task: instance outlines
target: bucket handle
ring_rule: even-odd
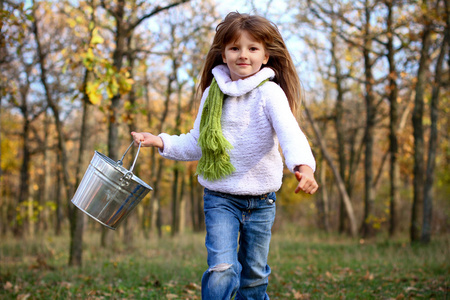
[[[141,146],[141,142],[139,142],[139,146],[135,157],[132,165],[126,174],[121,178],[119,180],[124,182],[125,185],[129,185],[129,180],[132,178],[133,174],[134,167],[138,157],[140,150]],[[125,156],[131,147],[134,143],[134,140],[128,147],[122,157],[117,163],[121,166],[123,165],[123,160]]]

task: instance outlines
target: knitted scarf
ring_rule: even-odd
[[[223,135],[221,125],[221,119],[224,96],[215,79],[213,78],[207,98],[205,100],[202,112],[200,126],[200,133],[198,143],[202,150],[202,154],[197,167],[197,173],[201,175],[206,179],[212,181],[222,178],[231,174],[235,169],[233,165],[231,164],[228,150],[232,149],[232,146]]]
[[[220,89],[214,77],[213,79],[207,97],[205,100],[202,112],[200,124],[198,144],[201,148],[202,152],[202,156],[199,161],[197,168],[197,174],[202,175],[206,180],[213,181],[226,177],[235,171],[235,167],[231,163],[228,151],[233,148],[223,135],[221,126],[222,106],[223,106],[224,94]],[[258,87],[265,83],[269,79],[265,79]]]

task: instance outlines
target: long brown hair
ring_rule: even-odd
[[[271,68],[275,73],[274,82],[278,83],[285,93],[292,111],[295,115],[303,99],[301,84],[292,59],[289,53],[282,37],[276,25],[265,18],[257,15],[241,14],[237,12],[231,12],[226,17],[216,28],[216,33],[213,42],[207,55],[203,68],[199,87],[202,94],[211,83],[213,78],[212,69],[218,65],[223,64],[222,54],[226,45],[237,40],[244,30],[248,33],[256,40],[264,45],[269,55],[269,60],[267,64],[262,66]]]

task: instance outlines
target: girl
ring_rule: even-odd
[[[197,170],[199,181],[204,187],[204,207],[206,231],[205,243],[208,254],[208,268],[202,276],[202,299],[255,299],[269,299],[266,291],[270,269],[267,262],[272,225],[275,217],[275,192],[282,186],[283,164],[278,148],[280,143],[287,166],[295,175],[299,182],[295,192],[301,191],[312,194],[319,188],[314,178],[315,161],[308,142],[293,114],[301,102],[301,87],[294,65],[283,40],[275,25],[263,17],[232,12],[218,26],[201,75],[200,89],[202,93],[200,108],[192,130],[188,133],[174,136],[163,133],[156,136],[149,133],[131,133],[137,146],[141,141],[143,147],[158,147],[161,156],[175,160],[199,160]]]

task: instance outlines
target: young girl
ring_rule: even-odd
[[[301,87],[294,65],[283,40],[276,26],[263,17],[231,12],[218,26],[202,72],[200,86],[202,97],[199,111],[192,130],[188,133],[174,136],[163,133],[158,136],[147,133],[131,133],[136,145],[141,141],[143,147],[157,147],[163,157],[175,160],[199,160],[197,171],[200,183],[204,186],[204,207],[206,231],[205,243],[208,254],[207,262],[209,266],[202,278],[202,299],[255,299],[269,299],[266,291],[270,269],[267,263],[271,231],[275,216],[275,193],[282,185],[283,163],[278,149],[281,144],[287,167],[294,173],[299,182],[295,192],[301,191],[312,194],[319,188],[314,178],[315,161],[308,142],[293,114],[301,102]]]

